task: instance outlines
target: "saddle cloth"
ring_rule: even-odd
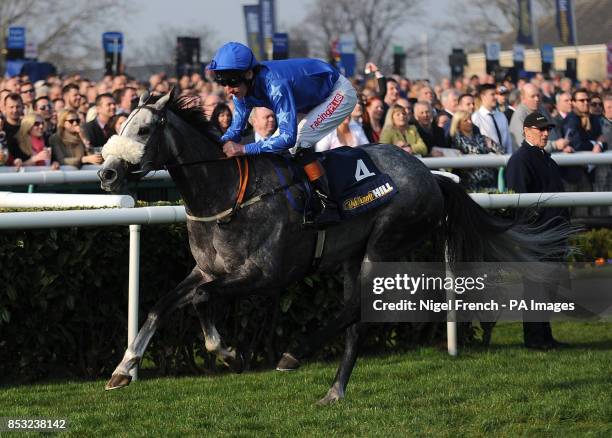
[[[337,202],[341,216],[346,219],[387,203],[391,200],[398,190],[390,176],[380,171],[363,148],[355,148],[345,146],[323,153],[320,161],[325,169],[327,176],[332,199]]]

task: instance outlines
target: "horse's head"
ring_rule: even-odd
[[[166,121],[166,106],[171,97],[171,92],[161,97],[154,103],[148,103],[150,96],[146,91],[141,97],[138,107],[130,114],[119,134],[111,137],[105,145],[102,152],[105,161],[98,173],[102,189],[109,191],[116,191],[126,176],[137,179],[145,175],[150,171],[159,169],[164,165],[166,158],[160,148],[160,144]]]

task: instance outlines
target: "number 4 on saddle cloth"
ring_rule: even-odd
[[[328,180],[331,200],[337,204],[341,219],[348,219],[385,204],[391,200],[398,190],[395,184],[389,175],[381,172],[375,165],[368,154],[364,151],[363,147],[355,148],[345,146],[322,153],[317,153],[319,161],[323,166]],[[313,190],[302,168],[290,159],[294,179],[298,179],[306,193],[306,205],[301,207],[289,190],[284,191],[293,209],[303,212],[307,216],[313,203]],[[282,184],[286,182],[281,170],[275,166],[277,175]]]
[[[381,172],[375,165],[368,154],[361,148],[355,148],[344,146],[325,153],[321,163],[325,169],[329,183],[330,193],[333,201],[337,202],[340,213],[342,218],[350,218],[389,202],[397,192],[397,188],[389,175]]]

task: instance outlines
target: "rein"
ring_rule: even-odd
[[[282,186],[276,187],[268,191],[253,197],[243,202],[249,178],[249,166],[247,157],[235,157],[239,172],[239,181],[237,189],[236,201],[232,207],[212,216],[194,216],[186,212],[187,219],[199,222],[210,222],[217,221],[218,224],[223,225],[229,223],[238,210],[244,208],[261,201],[266,197],[273,196],[295,185],[297,183],[286,184]]]
[[[241,209],[261,201],[266,197],[273,196],[297,184],[296,182],[276,187],[268,191],[253,197],[245,201],[244,199],[248,185],[249,179],[249,161],[247,156],[238,156],[234,157],[238,170],[239,176],[235,200],[233,206],[217,214],[210,216],[193,216],[186,211],[186,217],[190,220],[200,222],[211,222],[215,221],[221,225],[229,223],[234,215]],[[233,157],[219,157],[213,159],[199,160],[183,163],[166,164],[165,168],[180,167],[224,161]],[[166,125],[166,118],[164,112],[148,106],[142,105],[137,108],[137,112],[144,108],[152,112],[160,117],[160,122],[155,128],[155,130],[162,128]],[[128,124],[124,123],[124,128]],[[157,148],[159,152],[159,142]],[[153,138],[153,134],[149,139]]]
[[[245,194],[249,179],[249,162],[247,157],[234,157],[238,170],[239,175],[236,199],[233,206],[229,209],[216,215],[208,217],[198,217],[190,215],[186,213],[186,217],[191,220],[206,222],[214,221],[215,220],[223,224],[227,224],[238,210],[242,208]],[[248,201],[251,201],[256,198],[253,198]],[[226,219],[223,222],[222,219]]]

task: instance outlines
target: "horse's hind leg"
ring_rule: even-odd
[[[192,298],[192,303],[196,310],[204,336],[206,350],[213,353],[234,371],[239,373],[243,371],[244,363],[242,355],[236,350],[227,347],[215,326],[215,305],[220,298],[227,299],[243,297],[248,290],[253,295],[269,295],[278,293],[276,289],[257,290],[248,287],[258,278],[259,272],[246,270],[239,275],[234,277],[220,278],[200,286]]]
[[[213,353],[227,365],[233,372],[240,373],[243,371],[244,361],[241,355],[237,351],[227,347],[223,341],[214,323],[215,319],[214,314],[214,304],[211,298],[211,293],[204,291],[199,291],[193,296],[192,303],[198,316],[204,337],[206,350],[211,353]]]
[[[114,371],[110,380],[106,385],[105,389],[108,390],[120,388],[128,385],[131,381],[130,370],[136,366],[142,357],[151,338],[162,322],[175,310],[189,303],[196,288],[203,280],[203,276],[200,270],[196,267],[174,290],[168,293],[160,299],[149,313],[147,319],[139,331],[135,339],[128,347],[121,362]]]
[[[339,400],[343,398],[353,369],[357,359],[360,344],[365,336],[365,331],[366,325],[362,323],[356,323],[347,328],[346,333],[345,348],[342,360],[335,376],[334,382],[325,397],[320,400],[317,404],[325,405]]]
[[[341,331],[349,326],[358,322],[360,317],[360,308],[361,298],[359,295],[359,275],[361,263],[361,259],[346,260],[343,265],[344,275],[344,306],[338,315],[323,328],[304,338],[295,349],[284,353],[278,363],[276,369],[280,371],[290,371],[298,368],[301,360],[308,357],[316,351],[325,343],[330,339],[338,335]]]

